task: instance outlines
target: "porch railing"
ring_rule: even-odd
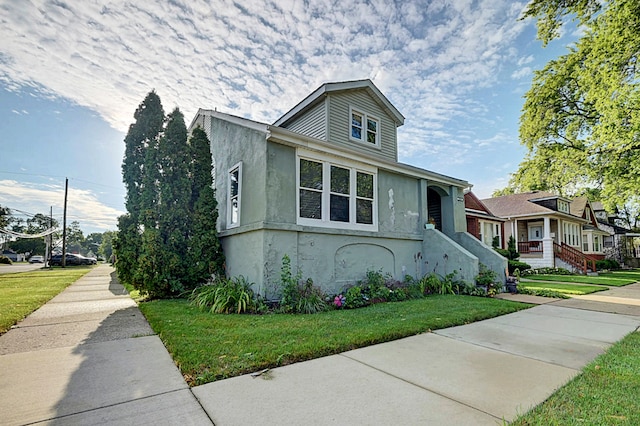
[[[558,244],[554,242],[554,255],[569,264],[581,270],[585,274],[590,271],[592,272],[596,272],[596,263],[597,259],[578,250],[566,244],[567,243]]]
[[[543,253],[543,245],[542,241],[527,241],[525,242],[518,242],[518,252],[522,254],[537,253]]]

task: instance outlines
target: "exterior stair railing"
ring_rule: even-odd
[[[560,244],[554,242],[554,255],[569,264],[581,270],[585,275],[589,272],[596,272],[596,261],[597,259],[578,250],[564,243]]]

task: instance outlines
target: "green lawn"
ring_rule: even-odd
[[[224,315],[201,312],[184,300],[159,300],[141,303],[140,307],[153,328],[163,341],[188,382],[192,386],[247,373],[320,357],[441,328],[464,324],[517,311],[530,307],[524,304],[489,298],[445,295],[410,301],[378,304],[365,308],[349,310],[337,310],[311,315],[272,314],[262,315]]]
[[[592,285],[584,285],[568,283],[538,282],[525,279],[520,279],[520,285],[526,288],[531,289],[547,290],[556,291],[564,294],[573,295],[580,295],[592,293],[605,290],[609,287]]]
[[[636,282],[640,282],[640,270],[632,270],[624,271],[615,271],[599,273],[599,276],[604,277],[612,277],[620,279],[626,279],[633,280]]]
[[[5,333],[15,324],[34,311],[59,293],[69,285],[91,270],[91,267],[74,267],[70,268],[41,269],[28,272],[4,274],[0,275],[0,334]]]
[[[510,424],[515,426],[550,425],[640,425],[640,332],[634,332],[613,346],[604,354],[598,357],[584,369],[582,373],[556,392],[543,403]]]
[[[599,276],[569,275],[527,275],[522,278],[527,280],[546,281],[563,282],[589,284],[612,286],[624,286],[638,281],[638,279],[631,278],[615,273],[610,273]]]

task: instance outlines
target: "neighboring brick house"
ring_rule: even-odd
[[[474,236],[487,245],[493,247],[495,240],[498,248],[506,248],[506,243],[504,236],[504,225],[505,219],[495,216],[487,207],[472,191],[467,191],[464,196],[467,227],[467,231]]]
[[[432,271],[444,276],[456,270],[460,278],[472,283],[478,274],[480,262],[495,270],[501,279],[505,279],[506,260],[482,244],[466,232],[464,192],[468,182],[398,162],[397,128],[404,124],[404,117],[370,80],[325,83],[271,125],[211,110],[199,110],[190,127],[201,126],[210,138],[215,173],[214,182],[219,209],[219,236],[225,252],[228,274],[248,277],[259,293],[270,297],[277,293],[282,257],[290,256],[292,271],[299,270],[327,292],[338,292],[364,278],[368,270],[381,270],[397,279],[410,275],[417,278]],[[435,220],[435,229],[426,229],[430,217]]]

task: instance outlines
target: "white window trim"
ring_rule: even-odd
[[[349,140],[362,144],[365,146],[371,147],[380,148],[381,130],[381,120],[374,116],[361,111],[360,109],[349,106],[349,124],[348,128],[349,134]],[[360,139],[354,138],[352,135],[352,117],[354,112],[362,116],[362,123],[363,125],[361,134],[362,138]],[[373,144],[367,141],[367,119],[373,120],[377,122],[376,142],[377,143]]]
[[[233,166],[228,170],[227,177],[227,229],[235,228],[239,226],[241,221],[241,215],[242,181],[242,161]],[[238,203],[238,219],[236,223],[232,223],[232,215],[231,184],[231,174],[237,169],[238,171],[238,193],[237,197]]]
[[[298,225],[332,228],[337,229],[371,231],[378,232],[378,199],[377,168],[340,158],[324,155],[314,152],[299,149],[296,158],[296,216]],[[323,169],[322,212],[322,219],[316,219],[300,217],[300,160],[302,159],[322,163]],[[349,204],[350,222],[330,221],[330,169],[332,165],[342,167],[350,170],[350,185]],[[357,172],[367,173],[373,176],[372,224],[362,224],[356,222],[357,186]]]

